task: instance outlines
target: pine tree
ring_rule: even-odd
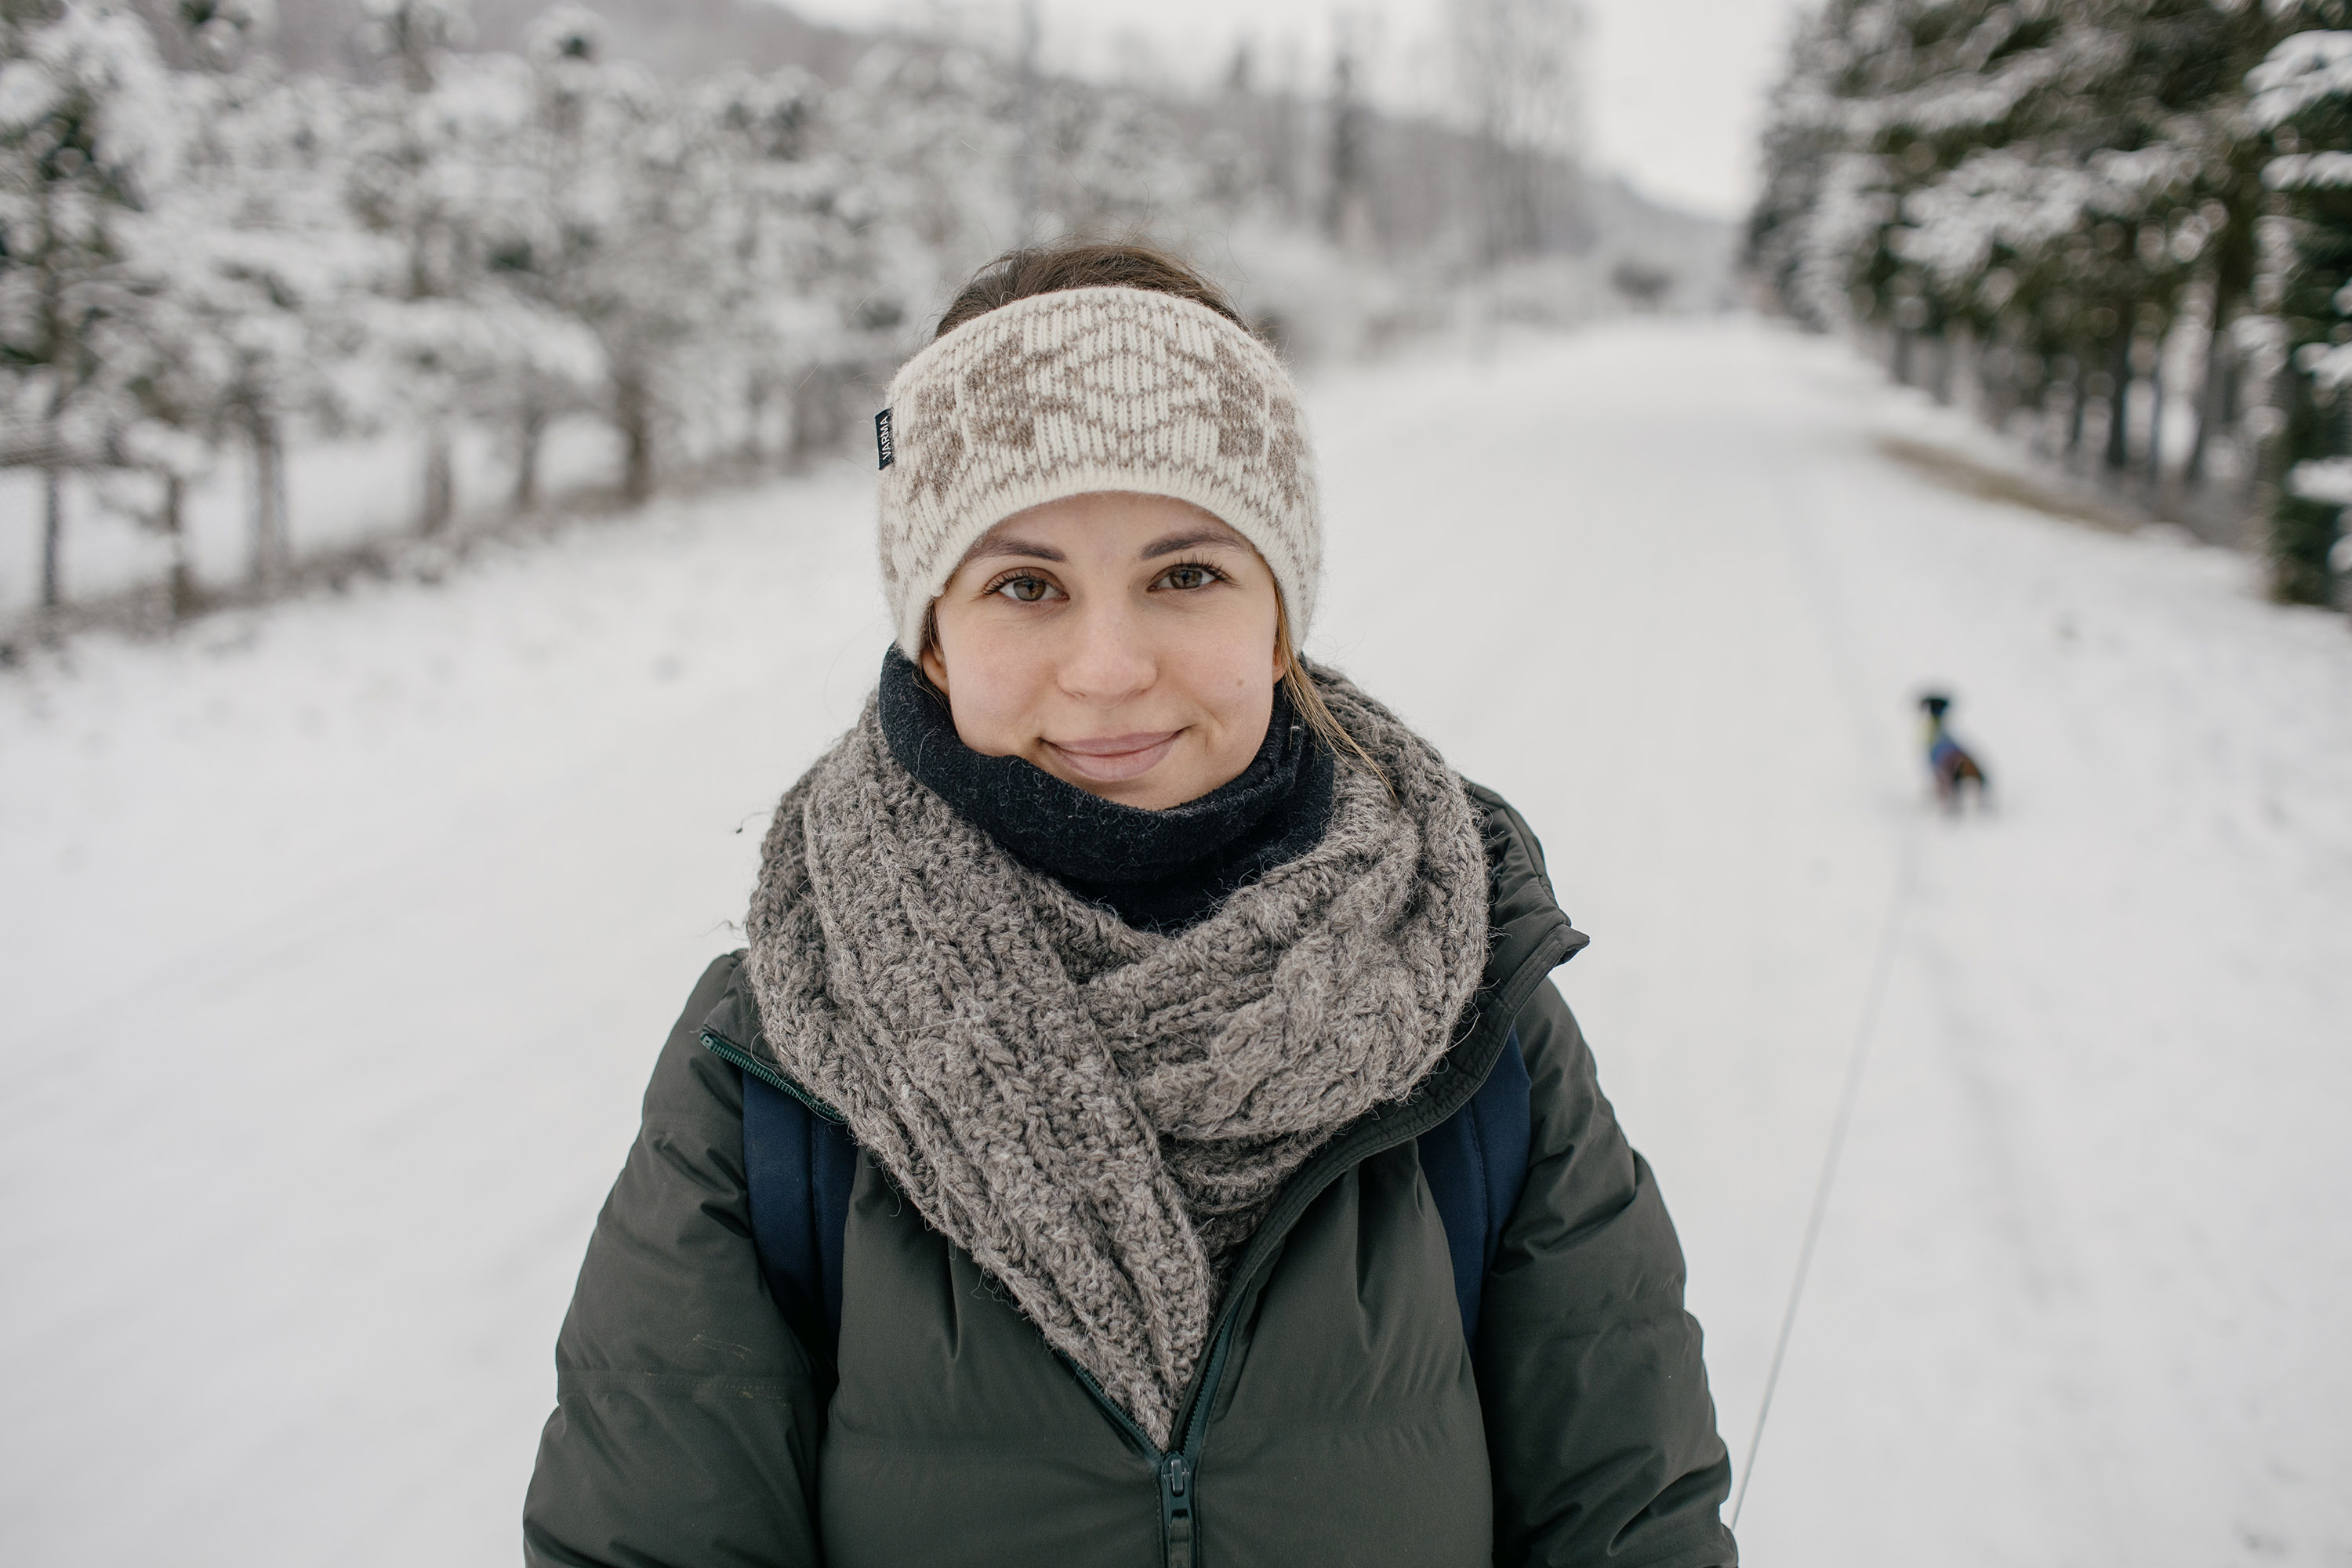
[[[499,90],[500,63],[461,60],[452,51],[472,36],[467,0],[368,0],[362,41],[385,80],[360,96],[352,204],[364,226],[387,242],[373,286],[371,343],[403,413],[424,431],[423,471],[417,528],[427,536],[446,528],[457,508],[452,421],[482,373],[471,308],[481,268],[479,174],[493,165],[514,126],[514,96]]]
[[[1750,222],[1750,261],[1794,313],[1818,326],[1852,322],[1893,332],[1897,375],[1916,380],[1919,344],[1933,349],[1931,384],[1949,371],[1956,345],[1973,345],[1980,398],[1993,418],[2032,409],[2042,425],[2061,415],[2069,452],[2084,440],[2086,410],[2105,409],[2103,468],[2144,487],[2203,482],[2220,433],[2244,419],[2245,347],[2264,333],[2256,301],[2271,287],[2309,301],[2335,266],[2321,237],[2333,222],[2325,195],[2303,197],[2304,247],[2279,279],[2266,284],[2263,222],[2285,166],[2273,163],[2273,128],[2333,142],[2342,132],[2314,99],[2286,116],[2253,114],[2246,75],[2294,29],[2340,25],[2341,0],[1834,0],[1798,33],[1768,130],[1766,191]],[[2287,590],[2308,595],[2314,534],[2305,502],[2287,495],[2274,514]],[[2289,387],[2290,440],[2318,440],[2324,386]],[[2168,401],[2186,395],[2197,434],[2178,458],[2161,449]],[[2169,346],[2194,329],[2195,384],[2168,386]],[[2307,309],[2294,317],[2301,343],[2335,325]],[[2308,416],[2291,405],[2317,398]]]
[[[2352,497],[2352,403],[2345,390],[2352,381],[2352,31],[2307,31],[2282,41],[2254,75],[2253,120],[2273,134],[2278,153],[2264,168],[2265,182],[2285,198],[2293,261],[2283,280],[2279,309],[2289,354],[2280,393],[2284,414],[2270,511],[2270,552],[2274,592],[2286,601],[2322,604],[2333,599],[2343,508]]]
[[[0,405],[9,424],[11,457],[40,467],[44,476],[40,604],[52,610],[62,604],[66,476],[99,464],[120,420],[116,382],[101,346],[110,325],[136,310],[136,269],[121,241],[125,221],[139,211],[146,186],[167,178],[173,135],[170,85],[144,26],[127,14],[85,0],[0,0]]]
[[[241,445],[248,453],[249,578],[259,586],[280,582],[293,565],[285,458],[302,421],[334,423],[352,399],[335,374],[361,339],[346,306],[364,279],[373,251],[345,206],[349,94],[320,79],[284,79],[259,47],[268,14],[249,0],[191,1],[180,8],[180,51],[198,67],[173,77],[181,134],[173,180],[154,193],[125,236],[138,261],[140,309],[110,340],[108,356],[130,395],[132,414],[110,460],[150,478],[149,503],[131,509],[172,542],[171,603],[176,614],[192,608],[197,593],[187,559],[182,505],[188,485],[215,468],[223,453]]]

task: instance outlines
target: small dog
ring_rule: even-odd
[[[1927,760],[1938,802],[1948,813],[1957,814],[1962,807],[1966,793],[1973,787],[1979,809],[1985,807],[1990,788],[1988,776],[1975,757],[1949,734],[1944,721],[1954,700],[1945,693],[1930,692],[1920,697],[1919,705],[1926,716],[1925,743]]]

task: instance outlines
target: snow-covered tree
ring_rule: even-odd
[[[138,262],[140,310],[119,322],[108,350],[138,416],[110,460],[152,477],[158,494],[145,517],[171,540],[174,552],[173,603],[184,610],[193,596],[180,508],[185,485],[213,468],[220,452],[240,446],[248,453],[249,573],[257,584],[277,582],[292,563],[284,470],[292,423],[307,416],[330,414],[341,400],[331,370],[355,344],[339,310],[369,266],[371,248],[345,213],[338,149],[345,143],[342,96],[317,79],[287,81],[265,72],[221,72],[178,79],[184,132],[176,177],[125,230]]]
[[[424,468],[418,527],[429,534],[446,526],[457,506],[452,445],[457,419],[479,407],[485,383],[498,379],[508,343],[496,330],[497,298],[488,296],[485,228],[513,197],[511,151],[528,113],[528,88],[512,61],[498,57],[462,57],[452,51],[472,33],[466,0],[368,0],[362,38],[384,80],[354,95],[349,204],[365,228],[383,241],[378,269],[358,314],[391,407],[423,434]]]
[[[780,453],[804,459],[842,435],[840,398],[847,383],[877,359],[874,347],[851,322],[865,285],[866,247],[847,214],[850,167],[838,150],[826,91],[814,78],[794,69],[768,74],[731,73],[703,84],[688,109],[695,137],[706,144],[703,219],[714,264],[716,332],[701,356],[703,394],[722,426],[730,396],[740,399],[738,450],[742,460],[757,465]]]
[[[108,329],[137,310],[137,261],[126,249],[122,232],[152,185],[168,180],[176,135],[171,84],[144,26],[134,16],[89,0],[0,0],[0,460],[38,466],[45,475],[40,602],[52,608],[61,602],[65,476],[70,468],[95,466],[122,420],[119,373],[103,349]]]
[[[1016,237],[1023,237],[1018,172],[1024,150],[1012,74],[979,52],[960,47],[932,52],[886,43],[866,54],[837,97],[833,120],[845,155],[853,160],[861,222],[874,226],[877,293],[869,307],[869,321],[908,321],[944,300],[952,285]],[[1040,171],[1039,185],[1050,184],[1050,174]]]
[[[2275,592],[2292,602],[2327,603],[2335,593],[2334,557],[2346,505],[2352,500],[2352,30],[2307,31],[2282,41],[2252,76],[2254,121],[2273,135],[2278,153],[2264,168],[2265,182],[2286,200],[2293,263],[2284,278],[2279,308],[2290,356],[2283,384],[2279,479],[2271,505],[2270,545]]]
[[[547,305],[584,328],[597,344],[605,376],[598,402],[623,442],[623,493],[640,500],[654,490],[661,444],[676,428],[696,369],[689,349],[716,337],[721,303],[720,261],[706,245],[712,149],[651,75],[636,66],[607,58],[603,24],[584,7],[565,3],[551,9],[532,29],[530,61],[539,201],[530,266],[515,269],[518,280],[527,277]]]
[[[231,70],[248,65],[273,32],[276,19],[275,0],[178,0],[174,15],[194,60],[213,70]]]
[[[363,0],[364,21],[359,39],[367,54],[385,66],[409,93],[421,95],[432,90],[452,51],[469,42],[474,34],[469,0]]]
[[[1794,313],[1820,326],[1852,322],[1893,334],[1897,374],[1914,378],[1913,345],[1935,344],[1933,380],[1953,363],[1953,343],[1972,344],[1981,397],[1996,419],[2017,408],[2062,413],[2067,448],[2083,442],[2086,410],[2104,409],[2104,468],[2147,487],[2202,481],[2218,433],[2235,426],[2242,454],[2263,429],[2245,405],[2252,353],[2274,335],[2260,316],[2266,292],[2295,286],[2264,277],[2263,215],[2285,185],[2272,138],[2294,114],[2254,110],[2248,74],[2296,29],[2339,25],[2340,0],[1833,0],[1800,30],[1767,133],[1767,184],[1750,226],[1751,261]],[[2196,433],[2182,455],[2163,450],[2168,400],[2192,396]],[[2315,99],[2294,112],[2324,120]],[[2184,363],[2194,384],[2168,384]]]

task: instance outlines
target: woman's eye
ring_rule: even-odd
[[[1196,565],[1178,565],[1162,575],[1161,583],[1170,587],[1179,590],[1197,589],[1217,580],[1216,574],[1206,567]]]
[[[1034,603],[1042,601],[1054,592],[1053,584],[1040,577],[1022,575],[1009,578],[997,585],[992,592],[1022,603]]]

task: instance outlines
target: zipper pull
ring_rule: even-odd
[[[1194,1568],[1194,1532],[1192,1463],[1181,1452],[1164,1455],[1160,1469],[1164,1542],[1167,1568]]]

